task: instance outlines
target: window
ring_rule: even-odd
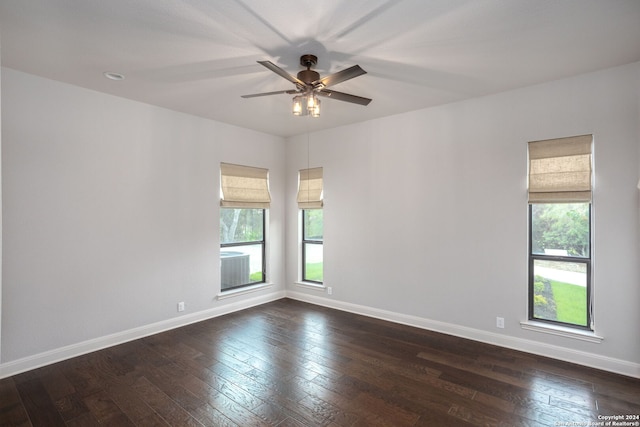
[[[533,142],[529,144],[529,319],[592,330],[591,256],[592,252],[591,225],[591,198],[592,180],[591,155],[592,135]]]
[[[590,327],[590,263],[590,203],[563,204],[556,203],[554,204],[530,204],[530,281],[532,288],[530,292],[530,312],[533,319],[562,323],[582,327]]]
[[[301,244],[302,276],[302,281],[323,284],[323,172],[323,168],[314,168],[312,169],[304,169],[299,171],[299,179],[298,194],[297,198],[298,206],[302,211],[302,240]]]
[[[323,209],[304,209],[302,212],[302,280],[309,282],[323,283]]]
[[[221,163],[221,190],[220,235],[221,246],[220,253],[221,281],[221,292],[266,281],[265,237],[266,211],[270,204],[270,198],[268,182],[268,170],[244,166]]]
[[[221,290],[223,291],[257,283],[265,282],[265,209],[222,208],[220,224],[221,248],[220,255],[221,277]]]

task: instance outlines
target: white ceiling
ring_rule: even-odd
[[[288,136],[471,98],[614,66],[640,61],[640,0],[257,0],[0,0],[0,53],[3,66],[72,84],[272,134]],[[359,63],[369,74],[337,84],[332,89],[374,99],[368,107],[323,98],[322,118],[291,116],[291,94],[245,99],[240,95],[295,88],[292,84],[255,62],[268,59],[295,76],[300,69],[299,56],[308,53],[319,56],[317,70],[323,76]],[[127,79],[118,82],[107,80],[102,73],[106,71],[122,73]]]

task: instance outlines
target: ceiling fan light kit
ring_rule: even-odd
[[[296,94],[293,98],[292,113],[296,116],[303,116],[320,117],[320,103],[319,96],[329,97],[337,100],[366,106],[370,103],[371,99],[336,91],[326,88],[367,73],[360,66],[356,65],[322,78],[321,79],[319,73],[311,69],[317,64],[317,56],[309,54],[300,56],[300,65],[307,68],[298,72],[296,77],[269,61],[257,61],[257,62],[295,85],[296,89],[246,95],[241,97],[248,98],[280,94]]]
[[[298,95],[293,98],[293,104],[292,111],[293,115],[298,116],[304,116],[309,115],[312,117],[320,117],[320,105],[321,101],[313,94],[308,95]]]

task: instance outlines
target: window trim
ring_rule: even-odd
[[[262,264],[261,268],[262,276],[262,281],[250,282],[244,284],[222,289],[222,281],[220,281],[220,295],[224,294],[248,287],[267,283],[266,258],[266,225],[267,209],[263,208],[239,208],[223,207],[221,209],[262,209],[262,240],[233,243],[220,243],[220,252],[225,248],[247,246],[261,245]],[[222,277],[222,270],[220,270],[220,277]]]
[[[520,321],[521,329],[542,333],[568,338],[599,344],[604,340],[604,337],[597,335],[595,331],[548,323],[549,322],[541,322],[537,320],[530,320],[526,321]]]
[[[309,240],[305,239],[305,211],[310,210],[318,210],[316,209],[301,209],[301,283],[313,284],[315,286],[324,286],[324,281],[311,280],[306,278],[306,245],[309,244],[321,245],[324,253],[324,239],[320,240],[314,239]],[[323,230],[324,228],[324,221],[323,223]]]
[[[594,332],[593,312],[592,271],[593,236],[592,229],[592,203],[588,202],[575,202],[578,203],[586,203],[588,207],[589,243],[589,248],[588,257],[580,257],[543,254],[533,254],[533,241],[532,237],[533,229],[533,204],[554,204],[546,202],[539,203],[528,203],[528,210],[528,276],[528,322],[523,323],[531,325],[531,322],[550,325],[557,327],[573,329],[590,332]],[[534,266],[535,260],[544,260],[562,262],[582,263],[586,265],[586,313],[587,317],[586,322],[586,326],[553,320],[534,317]]]
[[[244,286],[231,289],[219,292],[216,298],[220,300],[236,297],[263,290],[274,286],[274,284],[269,282],[265,282],[263,283],[259,283],[248,286]]]

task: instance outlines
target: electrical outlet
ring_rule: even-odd
[[[327,291],[328,295],[332,295],[332,287],[327,287]]]
[[[505,326],[504,322],[504,318],[500,317],[496,317],[496,327],[499,328],[504,328]]]
[[[177,311],[180,312],[184,311],[185,309],[185,303],[183,302],[179,302],[177,305]]]

